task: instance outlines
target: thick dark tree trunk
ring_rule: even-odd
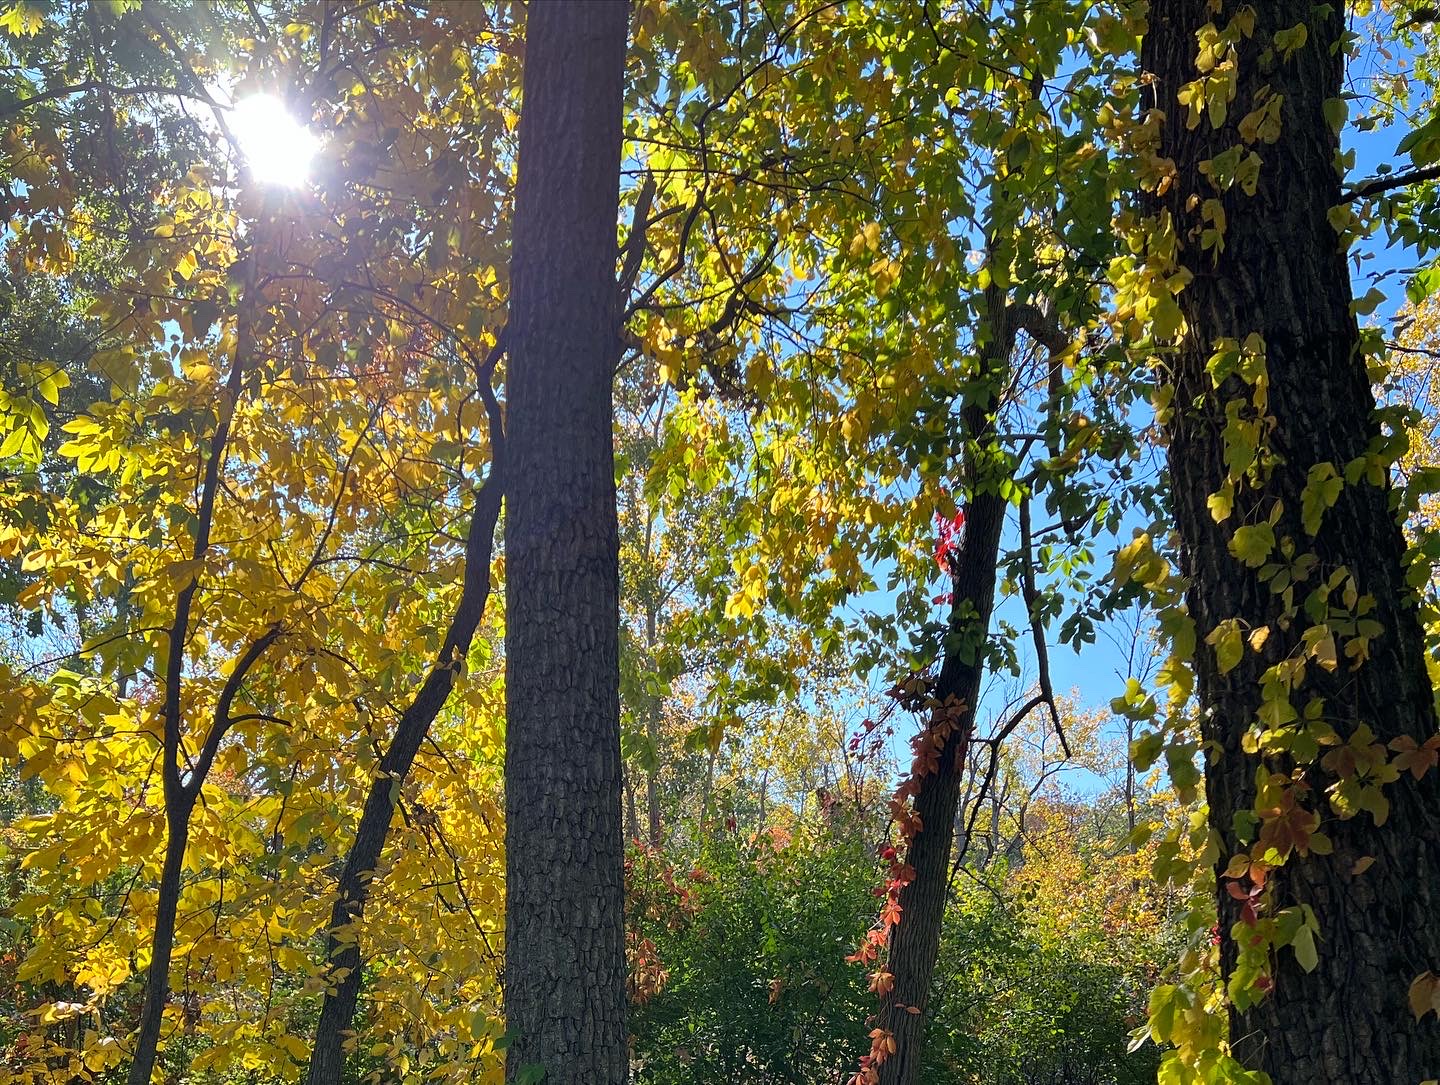
[[[943,706],[953,698],[965,706],[958,724],[945,743],[937,770],[923,779],[913,804],[922,824],[905,857],[916,873],[900,894],[901,917],[890,933],[887,964],[894,986],[882,1005],[878,1026],[892,1032],[896,1050],[878,1066],[881,1085],[913,1085],[919,1080],[931,984],[938,955],[945,903],[949,888],[956,819],[966,761],[984,669],[985,645],[994,604],[1001,536],[1007,504],[998,491],[999,478],[993,477],[995,445],[993,415],[995,399],[1015,346],[1018,331],[1001,291],[993,288],[986,293],[990,327],[981,382],[990,390],[963,409],[966,437],[972,443],[964,461],[971,497],[966,507],[965,535],[958,554],[952,561],[954,599],[944,657],[932,693]]]
[[[1195,276],[1178,297],[1189,331],[1170,360],[1176,385],[1168,454],[1190,606],[1200,640],[1197,661],[1204,738],[1213,746],[1205,774],[1211,821],[1226,846],[1220,861],[1244,849],[1233,830],[1233,814],[1254,807],[1257,756],[1243,752],[1241,738],[1256,717],[1262,671],[1296,649],[1308,620],[1303,611],[1288,629],[1276,627],[1281,600],[1227,549],[1236,525],[1261,520],[1282,500],[1276,535],[1319,557],[1319,571],[1298,587],[1297,600],[1342,565],[1375,600],[1374,618],[1385,627],[1356,671],[1344,660],[1333,675],[1311,663],[1300,697],[1323,696],[1326,719],[1347,735],[1363,722],[1384,742],[1405,734],[1422,742],[1437,730],[1433,696],[1425,671],[1422,633],[1402,571],[1404,544],[1384,486],[1347,484],[1312,541],[1300,522],[1302,492],[1311,466],[1328,462],[1343,470],[1377,434],[1373,400],[1357,338],[1345,258],[1326,213],[1342,196],[1335,166],[1336,139],[1323,114],[1324,102],[1342,93],[1344,4],[1317,7],[1309,0],[1225,1],[1216,14],[1207,0],[1156,0],[1142,51],[1143,69],[1154,77],[1155,106],[1166,114],[1160,153],[1176,163],[1174,183],[1150,205],[1173,216],[1182,262]],[[1440,967],[1440,786],[1433,771],[1417,784],[1408,774],[1384,789],[1392,804],[1388,822],[1378,829],[1367,812],[1344,822],[1332,816],[1319,792],[1334,777],[1317,768],[1308,802],[1322,812],[1335,855],[1293,859],[1271,876],[1275,907],[1308,903],[1320,921],[1320,966],[1306,974],[1288,949],[1277,953],[1272,993],[1255,1007],[1231,1015],[1236,1056],[1281,1084],[1415,1082],[1440,1076],[1440,1027],[1431,1019],[1417,1023],[1407,1006],[1407,987],[1419,972]],[[1267,443],[1278,456],[1262,486],[1242,491],[1232,519],[1216,524],[1205,502],[1224,482],[1225,403],[1250,391],[1233,378],[1216,391],[1205,368],[1217,338],[1264,337],[1274,429]],[[1228,220],[1222,252],[1200,251],[1198,201],[1218,196],[1201,167],[1240,141],[1240,120],[1254,108],[1261,88],[1284,97],[1278,142],[1255,145],[1264,165],[1253,197],[1237,187],[1222,197]],[[1238,89],[1223,125],[1188,128],[1176,91],[1196,78],[1197,31],[1210,21],[1221,27],[1244,6],[1256,17],[1255,34],[1238,47]],[[1272,628],[1261,652],[1247,650],[1240,664],[1222,676],[1203,638],[1221,622],[1235,617],[1248,629]],[[1237,955],[1228,935],[1239,906],[1221,892],[1222,961],[1228,974]],[[1272,46],[1273,34],[1305,23],[1309,40],[1286,60]],[[1376,859],[1362,875],[1351,872],[1362,856]]]
[[[513,243],[508,380],[507,647],[507,907],[505,997],[508,1029],[507,1078],[540,1070],[556,1085],[621,1085],[628,1077],[623,907],[618,671],[618,544],[612,435],[612,386],[621,351],[616,263],[624,65],[629,7],[625,0],[554,0],[529,6]]]

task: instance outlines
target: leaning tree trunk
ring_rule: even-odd
[[[984,649],[994,605],[1001,535],[1008,503],[999,493],[994,411],[1019,330],[1002,292],[993,287],[986,292],[990,341],[983,346],[981,393],[962,411],[967,441],[964,472],[971,496],[966,507],[965,535],[958,554],[951,559],[953,603],[942,664],[930,693],[939,704],[937,715],[958,706],[959,716],[941,751],[937,769],[924,777],[912,803],[921,823],[905,857],[915,873],[900,893],[901,916],[890,932],[886,965],[894,985],[884,1000],[877,1024],[892,1035],[896,1050],[878,1065],[880,1085],[912,1085],[919,1080],[925,1027],[930,1014],[929,995],[941,937],[944,908],[949,889],[956,816],[984,669]]]
[[[1353,671],[1343,653],[1335,672],[1310,662],[1296,702],[1322,696],[1325,716],[1344,736],[1367,724],[1381,744],[1404,735],[1421,742],[1436,732],[1435,704],[1425,668],[1423,635],[1404,575],[1404,544],[1386,485],[1346,484],[1312,540],[1302,521],[1302,495],[1311,466],[1330,463],[1342,472],[1379,434],[1351,302],[1345,256],[1326,213],[1342,199],[1335,163],[1337,140],[1325,117],[1325,102],[1342,94],[1344,4],[1318,7],[1308,0],[1251,3],[1168,0],[1153,3],[1141,58],[1164,116],[1159,154],[1174,161],[1175,177],[1148,205],[1171,216],[1182,263],[1195,277],[1177,296],[1188,329],[1172,355],[1175,409],[1167,424],[1170,468],[1190,609],[1198,630],[1197,667],[1211,824],[1225,843],[1220,862],[1246,849],[1234,832],[1234,815],[1254,808],[1258,756],[1244,751],[1241,738],[1256,718],[1262,672],[1298,649],[1310,620],[1302,607],[1287,627],[1280,622],[1283,600],[1228,548],[1236,526],[1264,521],[1281,502],[1275,537],[1319,558],[1318,570],[1297,586],[1296,602],[1343,565],[1376,603],[1371,616],[1383,626],[1365,661]],[[1275,955],[1272,992],[1256,1006],[1230,1014],[1235,1055],[1282,1085],[1317,1082],[1416,1082],[1440,1076],[1440,1024],[1415,1020],[1406,1003],[1411,979],[1440,965],[1440,786],[1433,771],[1417,782],[1407,774],[1384,788],[1392,812],[1382,828],[1366,813],[1339,821],[1320,793],[1336,776],[1311,765],[1306,803],[1320,812],[1334,855],[1292,859],[1271,876],[1273,907],[1309,904],[1319,921],[1320,964],[1307,974],[1287,948]],[[1227,479],[1224,433],[1228,401],[1253,403],[1250,387],[1233,376],[1215,390],[1206,365],[1219,338],[1243,340],[1253,332],[1264,338],[1273,429],[1263,443],[1276,457],[1261,481],[1239,488],[1232,517],[1217,524],[1206,502]],[[1244,7],[1255,17],[1254,34],[1238,43],[1236,93],[1218,129],[1206,117],[1190,129],[1176,91],[1197,78],[1197,31],[1212,21],[1221,28]],[[1262,93],[1283,96],[1277,142],[1252,144],[1263,163],[1253,197],[1237,185],[1221,195],[1205,174],[1211,160],[1244,141],[1242,120],[1261,102]],[[1227,618],[1270,633],[1258,652],[1247,647],[1239,664],[1222,675],[1204,638]],[[1228,222],[1220,252],[1199,244],[1203,200],[1221,198]],[[1238,956],[1229,934],[1240,906],[1221,892],[1222,967],[1229,976]],[[1309,39],[1285,59],[1273,36],[1304,23]],[[1271,768],[1288,772],[1289,758],[1272,757]],[[1354,873],[1363,856],[1376,860],[1366,871]]]
[[[505,999],[508,1027],[507,1079],[544,1072],[546,1082],[620,1085],[627,1077],[618,670],[618,542],[612,437],[612,382],[621,354],[616,260],[624,64],[629,10],[625,0],[553,0],[530,6],[524,72],[509,322],[507,576],[507,906]]]
[[[405,708],[367,793],[354,838],[341,868],[327,933],[326,958],[330,980],[322,1003],[306,1077],[306,1085],[340,1085],[356,1033],[354,1028],[364,976],[360,926],[392,823],[398,792],[433,724],[449,698],[490,598],[494,534],[502,502],[504,441],[498,403],[487,384],[479,389],[489,411],[492,460],[490,474],[476,492],[471,522],[467,532],[461,595],[441,647],[411,703]],[[484,366],[478,374],[479,381],[489,382],[491,366]]]

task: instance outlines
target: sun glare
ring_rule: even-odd
[[[279,98],[266,94],[255,94],[236,103],[228,118],[229,127],[234,134],[254,180],[263,184],[294,186],[302,184],[308,176],[311,162],[319,147],[319,138],[292,116]]]

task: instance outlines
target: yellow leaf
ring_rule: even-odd
[[[39,33],[44,24],[44,14],[40,9],[22,0],[8,7],[0,17],[0,28],[15,37],[32,36]]]
[[[1239,664],[1243,656],[1243,641],[1239,625],[1235,620],[1229,619],[1217,626],[1207,637],[1207,642],[1215,649],[1217,668],[1222,675],[1227,673]]]
[[[1433,1011],[1440,1015],[1440,977],[1427,970],[1416,977],[1409,988],[1408,999],[1411,1010],[1417,1021]]]

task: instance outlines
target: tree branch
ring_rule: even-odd
[[[203,743],[199,756],[191,771],[189,783],[184,786],[191,796],[198,795],[218,751],[220,743],[234,722],[230,710],[242,684],[250,671],[264,653],[281,635],[282,627],[278,622],[273,624],[251,644],[237,661],[223,687],[214,712],[210,729]]]
[[[1022,555],[1021,581],[1023,598],[1028,612],[1037,661],[1039,694],[1049,709],[1051,720],[1067,761],[1072,755],[1060,718],[1054,695],[1043,623],[1039,613],[1039,596],[1035,579],[1031,525],[1030,498],[1028,494],[1021,501],[1019,513]]]
[[[1343,204],[1375,196],[1394,189],[1421,183],[1432,180],[1440,179],[1440,164],[1430,166],[1400,173],[1376,177],[1361,183],[1343,194],[1339,203]]]
[[[91,78],[80,82],[50,89],[10,103],[0,107],[0,119],[8,118],[23,112],[30,107],[69,96],[95,90],[121,96],[151,94],[167,95],[199,101],[211,106],[217,107],[208,95],[188,91],[181,88],[156,84],[142,83],[119,86],[97,79]]]
[[[653,172],[647,172],[646,177],[638,193],[632,221],[632,227],[622,251],[624,262],[619,279],[619,286],[622,299],[628,297],[644,258],[650,210],[656,191],[656,184]]]

